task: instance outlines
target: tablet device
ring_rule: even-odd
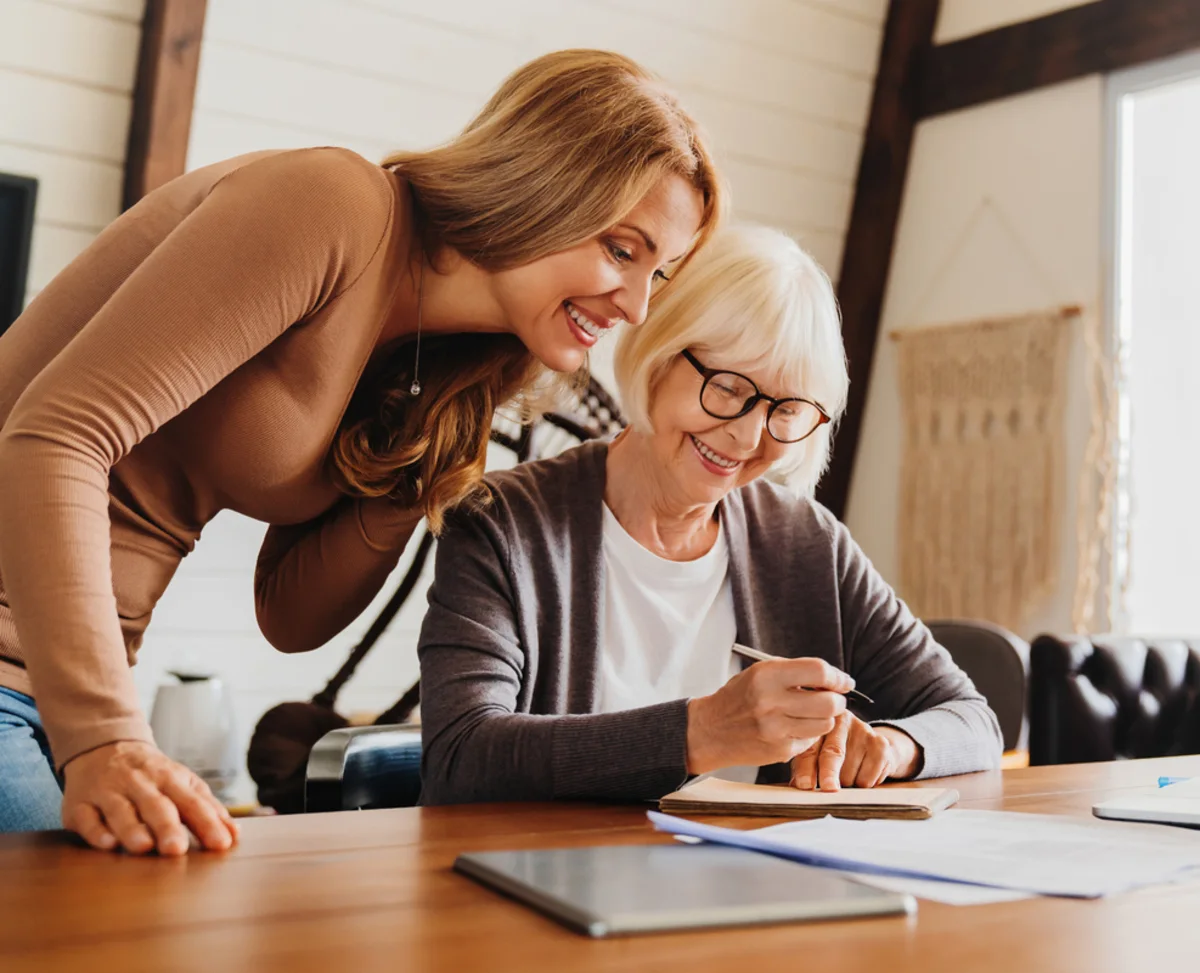
[[[878,890],[852,881],[837,873],[741,849],[714,845],[674,843],[465,853],[457,857],[453,868],[552,917],[574,930],[596,938],[668,930],[913,913],[917,904],[911,895]]]
[[[1097,817],[1128,821],[1171,824],[1200,828],[1200,778],[1193,778],[1153,789],[1100,802],[1093,806],[1093,812]]]

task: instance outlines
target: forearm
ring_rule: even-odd
[[[32,436],[14,436],[9,429],[0,439],[0,569],[18,633],[24,662],[57,765],[61,766],[80,753],[117,740],[152,740],[149,728],[139,706],[113,593],[106,474],[99,462],[87,463],[66,446]]]
[[[395,567],[421,515],[401,510],[382,500],[359,501],[347,499],[319,521],[290,528],[273,528],[264,546],[255,580],[256,611],[261,631],[274,646],[284,652],[308,651],[323,645],[353,622],[369,605]]]
[[[678,788],[686,779],[686,701],[682,700],[613,714],[553,715],[466,713],[453,722],[443,722],[438,704],[423,714],[423,804],[444,804],[477,801],[518,801],[563,799],[654,800]]]

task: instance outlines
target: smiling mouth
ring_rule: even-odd
[[[614,323],[599,324],[588,315],[575,306],[569,301],[564,301],[563,306],[569,318],[584,335],[591,339],[592,344],[614,327]]]
[[[692,443],[698,454],[711,465],[716,467],[723,473],[731,473],[735,471],[742,465],[742,461],[736,460],[726,457],[712,449],[693,435],[689,434]]]

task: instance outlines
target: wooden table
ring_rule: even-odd
[[[0,836],[0,971],[27,971],[273,973],[451,970],[590,971],[850,971],[1035,971],[1200,970],[1200,883],[1148,889],[1100,901],[1036,899],[991,906],[951,907],[923,901],[915,916],[590,941],[449,871],[460,850],[663,841],[647,824],[641,807],[566,805],[491,805],[331,814],[246,820],[240,847],[228,854],[198,854],[175,860],[124,857],[81,849],[61,834]],[[1200,756],[1016,770],[952,778],[965,807],[1088,815],[1094,799],[1152,783],[1158,775],[1200,776]]]

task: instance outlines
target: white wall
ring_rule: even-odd
[[[39,184],[27,295],[28,300],[86,246],[104,226],[119,214],[124,162],[144,0],[3,0],[0,14],[0,171],[36,177]]]
[[[710,131],[733,188],[738,215],[779,225],[799,238],[833,273],[838,268],[887,0],[490,0],[209,0],[189,156],[190,168],[259,148],[339,143],[377,160],[394,149],[428,146],[454,135],[508,72],[541,52],[572,46],[605,47],[625,52],[664,75]],[[190,663],[220,670],[234,684],[244,735],[264,709],[283,699],[307,698],[324,684],[395,586],[395,577],[355,627],[315,653],[285,658],[269,648],[256,629],[252,601],[252,569],[263,526],[227,513],[210,526],[172,584],[149,629],[136,677],[147,701],[166,667]],[[340,700],[342,711],[379,710],[393,702],[418,675],[414,646],[425,603],[423,584]]]
[[[876,62],[885,0],[846,0],[824,4],[799,0],[516,0],[461,0],[432,4],[409,0],[209,0],[189,160],[193,167],[256,148],[336,142],[376,159],[395,149],[429,146],[459,131],[507,72],[542,52],[576,45],[620,50],[665,75],[712,132],[744,217],[770,221],[796,234],[828,267],[837,268]]]
[[[897,583],[896,528],[902,441],[894,343],[885,338],[891,330],[1078,303],[1093,315],[1101,311],[1101,217],[1104,132],[1102,79],[1095,76],[925,121],[916,134],[847,514],[847,525],[887,579]],[[1082,349],[1076,330],[1067,393],[1064,518],[1059,538],[1052,539],[1060,548],[1060,586],[1030,621],[1024,636],[1047,630],[1069,631],[1076,571],[1075,530],[1077,481],[1090,425]],[[980,202],[990,198],[994,207],[980,213]],[[963,231],[974,218],[976,227],[963,238]]]

